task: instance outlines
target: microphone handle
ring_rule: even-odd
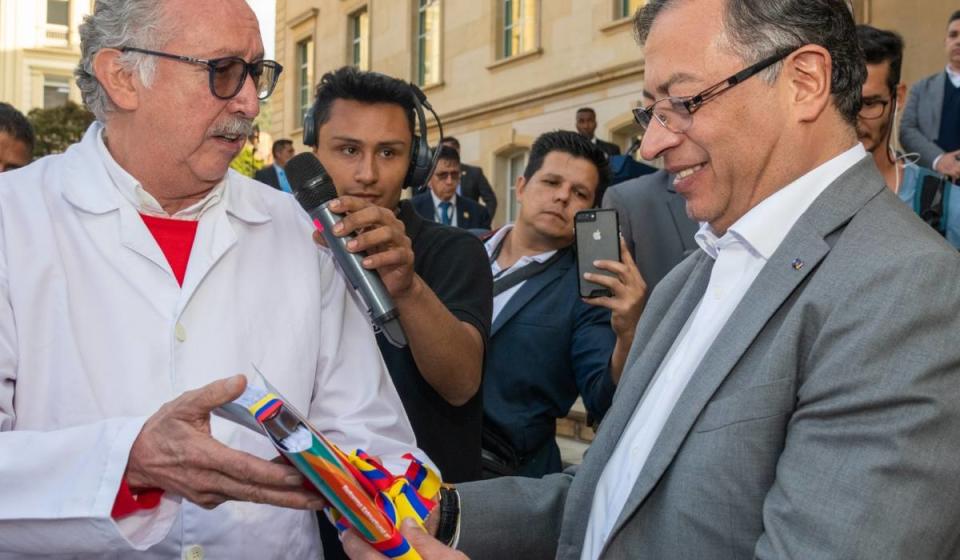
[[[345,245],[354,236],[338,237],[333,234],[333,227],[343,216],[333,212],[328,207],[327,202],[309,212],[310,217],[322,224],[321,233],[352,287],[357,291],[368,308],[368,312],[372,320],[381,330],[392,345],[399,347],[406,346],[407,342],[402,327],[399,322],[399,314],[393,301],[376,271],[365,269],[362,264],[364,255],[350,252]]]

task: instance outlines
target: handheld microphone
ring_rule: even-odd
[[[361,297],[373,322],[383,333],[391,344],[397,347],[407,346],[405,334],[399,320],[399,314],[377,271],[365,269],[361,264],[365,254],[349,252],[346,243],[357,236],[336,237],[333,233],[333,226],[344,216],[333,212],[328,208],[329,202],[337,197],[335,186],[320,162],[313,153],[305,152],[294,157],[285,165],[285,171],[296,199],[312,218],[321,224],[321,233],[341,269],[354,289]]]

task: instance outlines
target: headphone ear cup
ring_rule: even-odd
[[[410,167],[405,182],[405,186],[409,186],[417,189],[426,184],[432,170],[432,156],[428,145],[425,139],[418,135],[414,135],[411,152]]]
[[[420,186],[417,181],[420,175],[418,172],[418,163],[420,155],[420,141],[418,135],[414,135],[411,150],[408,172],[404,180],[403,188],[411,187],[415,189],[419,188]]]

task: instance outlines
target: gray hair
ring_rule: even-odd
[[[96,117],[98,121],[105,122],[109,112],[115,110],[113,103],[95,75],[93,62],[97,52],[104,48],[135,47],[150,49],[162,46],[168,37],[162,25],[164,3],[159,0],[96,0],[93,13],[85,17],[79,28],[81,43],[81,58],[74,73],[85,104]],[[156,66],[156,57],[134,52],[127,52],[120,55],[119,61],[127,70],[138,72],[141,82],[148,87],[152,82]]]
[[[725,0],[724,28],[732,50],[746,62],[753,63],[767,57],[809,44],[819,45],[830,53],[832,61],[831,89],[834,104],[841,116],[851,125],[855,125],[861,102],[861,90],[866,78],[865,62],[857,38],[855,25],[847,0]],[[652,0],[638,11],[634,21],[637,40],[641,44],[645,43],[656,18],[664,9],[676,4],[679,0]],[[775,80],[782,65],[777,63],[760,75],[770,84]]]

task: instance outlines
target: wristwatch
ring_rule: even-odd
[[[455,546],[458,534],[460,518],[460,499],[457,490],[453,487],[443,486],[440,490],[440,496],[439,511],[440,515],[436,538],[447,546]]]

